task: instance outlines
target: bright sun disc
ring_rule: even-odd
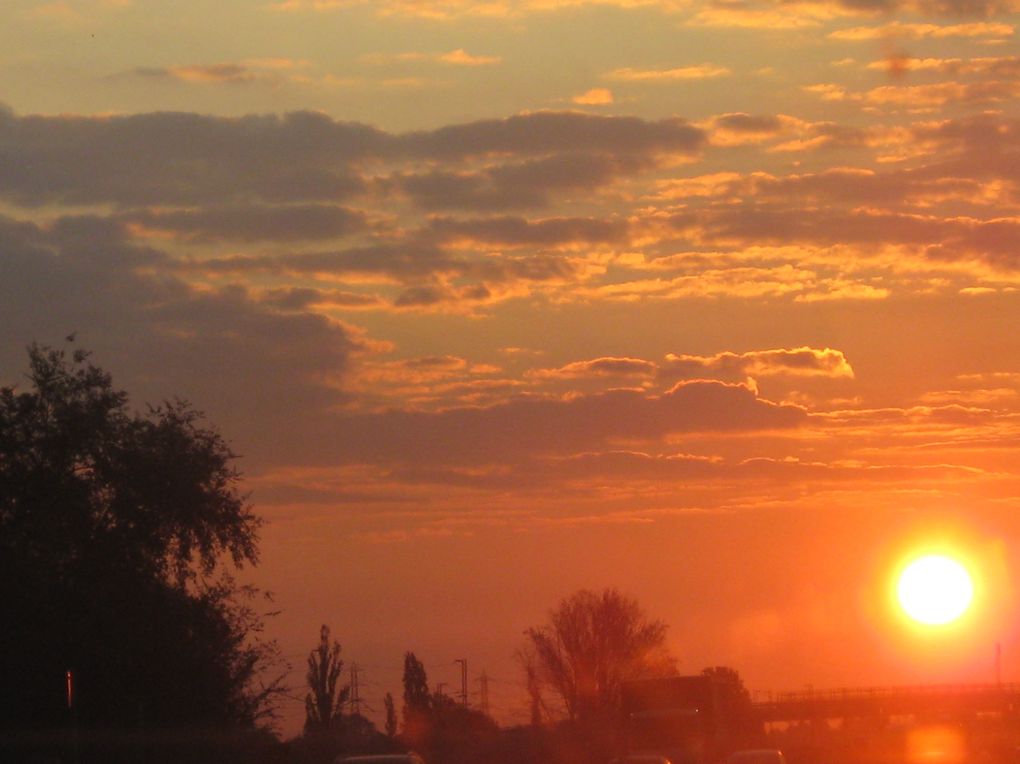
[[[973,597],[973,585],[969,574],[962,564],[948,557],[937,555],[928,555],[913,561],[903,571],[898,581],[897,592],[900,604],[906,614],[914,620],[927,625],[943,625],[956,620],[967,610]]]

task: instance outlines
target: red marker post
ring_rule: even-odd
[[[66,696],[67,706],[70,713],[71,731],[72,761],[76,763],[79,762],[79,747],[77,717],[76,709],[74,703],[74,678],[73,671],[69,669],[65,671],[66,689]]]

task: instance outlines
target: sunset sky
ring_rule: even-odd
[[[276,594],[269,630],[293,665],[294,696],[303,696],[303,661],[325,622],[361,671],[362,696],[381,712],[383,692],[399,693],[403,651],[414,650],[435,682],[459,683],[458,657],[490,676],[493,712],[505,724],[528,718],[513,652],[560,598],[579,588],[618,587],[670,625],[669,641],[684,673],[723,663],[738,669],[753,692],[994,679],[995,643],[1001,643],[1003,678],[1020,681],[1020,458],[1020,4],[1015,0],[369,0],[55,0],[4,0],[0,16],[0,383],[18,381],[32,340],[57,345],[71,332],[139,406],[180,395],[206,413],[236,449],[256,511],[265,517],[261,566],[243,577]],[[958,623],[938,628],[910,625],[894,605],[894,575],[914,553],[956,555],[975,576],[974,605]],[[303,708],[289,699],[284,732],[298,732]]]

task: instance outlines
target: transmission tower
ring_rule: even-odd
[[[350,703],[352,715],[360,715],[361,707],[361,703],[359,691],[359,683],[358,668],[356,664],[352,663],[350,669]]]
[[[460,701],[463,706],[468,707],[468,694],[467,687],[468,683],[467,674],[467,659],[455,659],[454,662],[461,665],[461,684]]]

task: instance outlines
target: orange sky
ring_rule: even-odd
[[[754,691],[994,679],[995,643],[1001,643],[1004,678],[1020,679],[1017,600],[1020,410],[1020,63],[1016,0],[854,1],[588,0],[313,0],[150,3],[146,0],[11,0],[0,15],[0,372],[16,382],[30,341],[57,343],[70,331],[139,403],[180,394],[207,413],[236,448],[256,509],[268,519],[254,581],[277,595],[270,630],[296,668],[291,679],[299,696],[304,658],[326,622],[362,671],[362,693],[378,712],[384,692],[398,693],[403,651],[416,650],[434,683],[459,681],[458,657],[492,677],[493,710],[504,723],[525,718],[513,652],[559,598],[580,587],[618,586],[667,623],[682,671],[731,664]],[[962,555],[978,578],[974,607],[958,624],[934,631],[910,625],[889,604],[892,575],[910,553],[934,546]],[[300,728],[301,703],[288,701],[285,732]]]

